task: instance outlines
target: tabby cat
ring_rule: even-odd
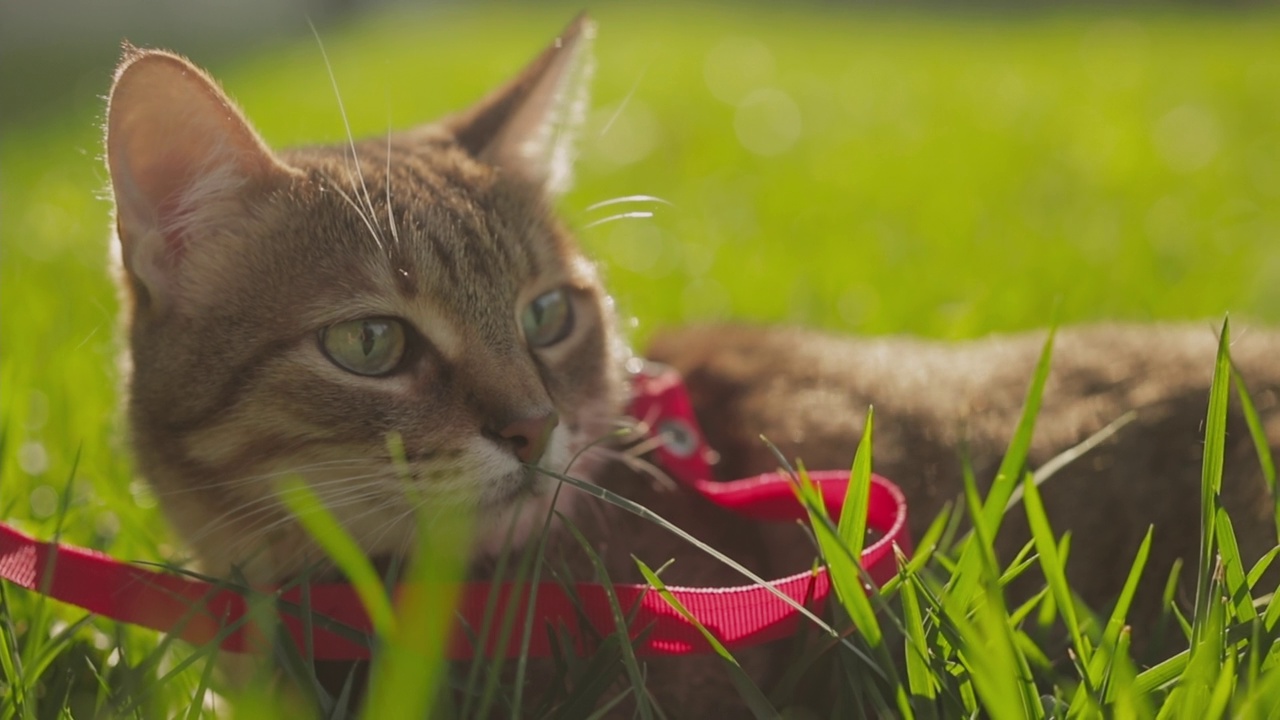
[[[641,502],[766,576],[807,568],[814,551],[798,528],[762,526],[730,515],[612,459],[602,440],[623,421],[629,351],[598,273],[553,210],[569,178],[573,131],[583,112],[592,24],[580,18],[518,76],[470,108],[435,123],[362,142],[272,152],[210,76],[170,52],[126,48],[111,91],[106,131],[129,345],[128,413],[137,463],[204,571],[269,584],[294,577],[325,557],[277,500],[273,480],[290,474],[304,478],[373,559],[400,558],[413,543],[414,515],[403,482],[432,510],[471,509],[478,517],[477,568],[496,552],[517,508],[541,525],[556,485],[533,467],[570,471]],[[962,447],[981,478],[990,478],[1013,429],[1044,333],[948,344],[905,339],[848,339],[789,329],[722,326],[675,331],[655,339],[649,354],[682,370],[726,479],[772,470],[776,460],[756,439],[762,433],[811,467],[847,467],[869,403],[878,409],[875,467],[904,487],[917,535],[960,490]],[[1137,415],[1045,486],[1055,528],[1074,532],[1069,564],[1076,588],[1097,608],[1116,593],[1147,524],[1158,525],[1139,618],[1152,616],[1170,563],[1196,554],[1200,443],[1216,339],[1210,326],[1096,326],[1062,331],[1030,458],[1038,466],[1133,410]],[[655,526],[565,489],[556,502],[600,550],[613,581],[636,581],[632,552],[655,566],[672,557],[669,583],[738,584],[734,573]],[[1270,502],[1244,424],[1232,417],[1224,494],[1247,557],[1257,557],[1275,542]],[[657,699],[676,717],[700,717],[738,697],[713,660],[651,662],[647,676]],[[1252,329],[1234,348],[1235,360],[1254,393],[1272,450],[1280,451],[1280,333]],[[765,688],[780,670],[781,654],[768,647],[744,654],[743,664]],[[1014,511],[999,548],[1008,554],[1027,536]],[[391,459],[390,435],[402,443],[409,478]],[[527,541],[536,525],[526,521],[515,536]],[[585,580],[591,567],[566,550]],[[557,534],[549,553],[574,545]]]

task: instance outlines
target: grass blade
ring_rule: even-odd
[[[1229,385],[1231,370],[1229,351],[1230,335],[1229,320],[1224,320],[1220,334],[1207,411],[1201,485],[1201,533],[1194,615],[1192,645],[1198,645],[1203,635],[1203,622],[1209,613],[1211,575],[1214,563],[1216,534],[1214,529],[1223,468]]]
[[[1235,609],[1235,617],[1244,621],[1250,621],[1257,618],[1245,572],[1231,521],[1225,510],[1220,507],[1216,513],[1215,524],[1219,559],[1228,596]]]
[[[1024,403],[1021,415],[1013,436],[982,509],[985,525],[991,532],[992,539],[999,527],[1001,518],[1009,501],[1019,484],[1018,480],[1025,469],[1031,442],[1042,401],[1043,393],[1050,369],[1056,333],[1056,328],[1050,330],[1038,360]]]
[[[407,717],[412,718],[429,717],[437,699],[448,666],[444,650],[454,626],[459,593],[468,555],[457,548],[469,547],[472,539],[470,514],[465,512],[437,513],[419,503],[416,548],[408,568],[406,582],[401,585],[396,600],[393,635],[382,636],[382,646],[370,673],[368,695],[362,717],[375,718]]]
[[[778,712],[770,703],[765,695],[746,673],[732,655],[707,628],[700,623],[666,587],[656,574],[641,560],[633,556],[633,559],[647,583],[675,610],[687,621],[692,624],[710,645],[715,653],[724,660],[734,685],[753,716],[761,720],[778,717]]]
[[[1028,473],[1024,482],[1024,506],[1042,569],[1048,585],[1070,634],[1080,662],[1087,666],[1090,662],[1090,650],[1081,633],[1073,599],[1066,577],[1064,563],[1059,553],[1042,500],[1032,475]],[[1086,692],[1093,694],[1093,688],[1088,675],[1082,678]]]
[[[645,683],[628,631],[628,619],[622,609],[604,564],[589,542],[572,523],[564,524],[578,543],[583,548],[593,567],[597,578],[605,589],[621,651],[621,657],[636,697],[636,709],[641,718],[648,720],[653,717],[654,708],[648,701],[648,696],[644,693]]]
[[[843,508],[838,521],[838,534],[840,540],[854,558],[860,558],[865,543],[870,497],[874,408],[868,407],[864,431],[855,454]]]
[[[1051,364],[1056,329],[1051,329],[1043,347],[1027,392],[1020,418],[1011,441],[984,503],[974,506],[981,509],[971,514],[976,524],[980,522],[989,541],[993,540],[998,532],[1002,517],[1018,485],[1018,479],[1025,465]],[[967,606],[977,589],[979,574],[977,570],[981,543],[965,542],[954,578],[950,601]],[[972,476],[972,467],[967,461],[964,466],[966,476]],[[969,502],[977,502],[976,491]]]
[[[862,636],[872,648],[878,648],[883,640],[883,633],[863,583],[862,573],[852,549],[844,545],[825,512],[821,493],[811,479],[804,466],[797,468],[799,481],[795,488],[810,517],[810,522],[827,567],[831,584],[839,601]]]
[[[936,696],[935,680],[928,661],[929,655],[928,644],[925,634],[923,617],[921,613],[914,578],[907,576],[904,569],[899,576],[903,578],[901,585],[901,592],[903,612],[903,623],[906,628],[905,649],[906,672],[910,694],[915,698],[923,698],[931,705]]]
[[[281,481],[277,491],[281,502],[285,505],[349,580],[365,608],[376,633],[381,637],[391,637],[395,630],[395,617],[383,584],[369,559],[314,492],[300,477],[289,477]]]

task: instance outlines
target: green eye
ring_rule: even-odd
[[[559,342],[567,337],[573,326],[573,316],[571,303],[565,290],[561,288],[540,295],[527,305],[521,315],[521,323],[528,344],[534,348],[544,348]]]
[[[387,374],[396,368],[403,357],[405,348],[405,332],[402,324],[395,320],[379,318],[369,318],[338,323],[322,330],[321,341],[325,353],[332,362],[344,369],[359,375],[376,376]]]

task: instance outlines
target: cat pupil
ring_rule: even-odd
[[[406,345],[404,326],[396,320],[375,318],[341,322],[321,331],[321,346],[328,358],[343,369],[359,374],[373,376],[386,374],[396,368],[403,357]]]

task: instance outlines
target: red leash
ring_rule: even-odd
[[[0,578],[107,618],[171,633],[196,645],[220,640],[224,651],[243,652],[262,646],[261,632],[245,619],[250,601],[235,589],[116,560],[95,551],[36,540],[0,522]],[[715,504],[751,518],[768,521],[807,520],[806,510],[796,498],[790,478],[778,472],[730,482],[709,481],[711,452],[698,431],[689,400],[678,375],[672,370],[648,368],[635,376],[631,413],[667,441],[655,451],[658,465],[678,481]],[[731,651],[792,635],[802,621],[799,612],[764,586],[748,585],[728,588],[669,588],[673,595]],[[313,624],[311,644],[316,659],[357,659],[369,657],[370,622],[354,590],[347,584],[312,585],[305,600],[301,588],[263,592],[264,597],[280,600],[279,619],[300,648],[305,648],[301,607],[356,632],[346,632]],[[585,620],[603,638],[616,630],[606,588],[588,583],[575,584],[570,591],[555,582],[543,582],[533,592],[535,627],[528,655],[541,658],[552,653],[551,629],[568,629],[579,644],[585,643],[580,627]],[[644,585],[615,585],[614,590],[624,613],[637,608],[629,631],[639,654],[672,655],[710,652],[706,639],[657,594]],[[862,551],[862,565],[876,583],[883,583],[897,573],[893,545],[909,554],[905,497],[892,483],[873,475],[867,526],[882,535]],[[502,617],[511,603],[517,603],[517,618],[523,620],[530,594],[527,584],[476,582],[463,585],[458,613],[461,623],[474,634],[483,628],[491,593],[498,594],[492,622]],[[831,588],[824,568],[770,582],[770,586],[800,605],[822,603]],[[811,473],[832,516],[838,515],[847,490],[848,472],[825,471]],[[451,659],[468,659],[478,654],[467,632],[457,630],[448,652]],[[492,637],[479,654],[492,655],[501,651],[501,639]],[[507,642],[506,655],[516,656],[520,642]]]

